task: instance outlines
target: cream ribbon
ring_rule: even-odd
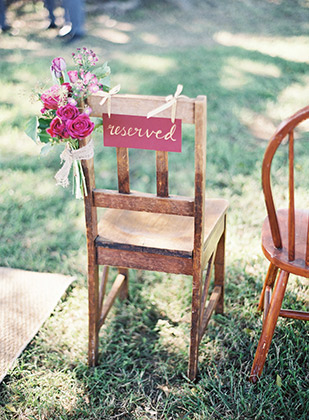
[[[64,187],[68,187],[69,183],[68,177],[73,163],[78,160],[86,160],[91,159],[94,155],[93,139],[91,139],[85,146],[79,149],[75,150],[70,149],[69,143],[66,144],[66,147],[60,156],[61,162],[65,161],[63,165],[57,173],[56,172],[55,178],[57,182],[57,185],[60,185]]]
[[[111,101],[112,95],[113,95],[117,94],[120,90],[121,86],[122,85],[118,84],[108,92],[100,92],[100,95],[104,96],[102,100],[100,101],[100,105],[103,105],[107,100],[107,109],[108,115],[110,118],[111,112]]]
[[[171,115],[171,120],[173,124],[175,122],[176,112],[177,100],[180,98],[186,98],[186,96],[185,95],[181,95],[181,93],[183,89],[183,85],[179,84],[178,85],[176,91],[174,95],[168,95],[165,99],[166,103],[151,111],[147,113],[147,118],[150,118],[167,109],[172,106]]]

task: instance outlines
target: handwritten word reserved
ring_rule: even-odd
[[[109,117],[107,114],[103,114],[103,131],[104,145],[110,147],[119,147],[143,149],[162,151],[181,152],[181,145],[182,141],[181,137],[181,120],[177,119],[172,123],[170,118],[163,118],[159,117],[151,118],[147,118],[143,116],[125,115],[113,114]]]
[[[125,137],[126,136],[130,137],[137,136],[141,138],[145,137],[149,139],[153,136],[157,139],[162,140],[160,139],[175,141],[177,140],[173,136],[176,130],[176,124],[173,124],[168,132],[164,134],[160,129],[156,131],[152,130],[135,127],[130,127],[128,128],[124,126],[120,126],[108,125],[107,129],[111,136],[121,136]]]

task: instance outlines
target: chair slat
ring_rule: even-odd
[[[126,250],[112,249],[100,247],[97,247],[97,260],[100,265],[120,266],[125,266],[128,268],[140,269],[152,271],[166,272],[168,273],[192,275],[193,270],[192,265],[192,259],[174,256],[147,253],[143,252],[134,252]]]
[[[295,211],[294,188],[294,134],[293,129],[289,134],[289,204],[288,227],[288,256],[290,261],[293,261],[295,258]]]
[[[120,193],[130,194],[129,170],[129,156],[128,149],[126,148],[116,148],[117,155],[117,159],[118,181],[118,188]]]
[[[163,151],[156,151],[156,166],[157,188],[157,195],[161,197],[168,197],[169,194],[168,189],[168,153]]]
[[[125,95],[117,94],[111,98],[111,110],[112,114],[128,115],[143,116],[147,116],[147,113],[166,103],[165,97],[136,95]],[[195,99],[185,98],[179,98],[177,101],[176,118],[182,120],[182,123],[194,124],[194,103]],[[87,98],[87,102],[92,110],[91,116],[96,117],[102,117],[102,114],[108,112],[107,105],[107,101],[102,105],[100,105],[102,98],[99,93],[96,93]],[[151,118],[163,117],[166,118],[171,118],[171,107]]]
[[[181,196],[158,197],[152,194],[139,192],[130,192],[130,194],[122,194],[115,190],[99,189],[95,189],[93,192],[93,196],[94,206],[99,207],[130,210],[133,211],[141,211],[155,213],[170,214],[194,217],[194,198]]]

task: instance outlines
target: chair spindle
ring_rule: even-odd
[[[117,160],[118,182],[118,189],[120,193],[125,193],[129,194],[130,192],[129,170],[129,156],[128,149],[126,148],[116,148],[117,156]]]
[[[293,129],[289,134],[289,204],[288,227],[288,257],[291,262],[295,259],[295,213],[294,190],[294,134]]]
[[[156,165],[157,187],[157,195],[161,197],[168,197],[169,193],[168,188],[168,153],[163,151],[156,151]]]

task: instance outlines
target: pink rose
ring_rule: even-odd
[[[72,120],[68,120],[67,123],[67,130],[70,136],[75,139],[80,138],[84,138],[90,135],[92,132],[94,128],[94,124],[90,119],[88,115],[83,114]]]
[[[80,113],[77,107],[68,104],[64,106],[58,108],[56,112],[57,116],[63,121],[72,120],[76,118]]]
[[[76,71],[68,71],[68,75],[71,82],[71,83],[75,83],[78,79],[78,72]]]
[[[58,85],[53,85],[52,87],[47,90],[42,94],[40,99],[43,102],[44,108],[49,109],[56,109],[58,108],[58,104],[60,100],[59,90],[60,86]]]
[[[70,136],[67,131],[65,123],[62,122],[60,118],[56,117],[51,121],[50,126],[46,131],[50,136],[54,138],[57,137],[63,138],[67,138]]]
[[[62,72],[66,69],[66,64],[65,60],[61,57],[58,57],[52,60],[51,70],[54,74],[56,78],[60,78],[62,76]]]

